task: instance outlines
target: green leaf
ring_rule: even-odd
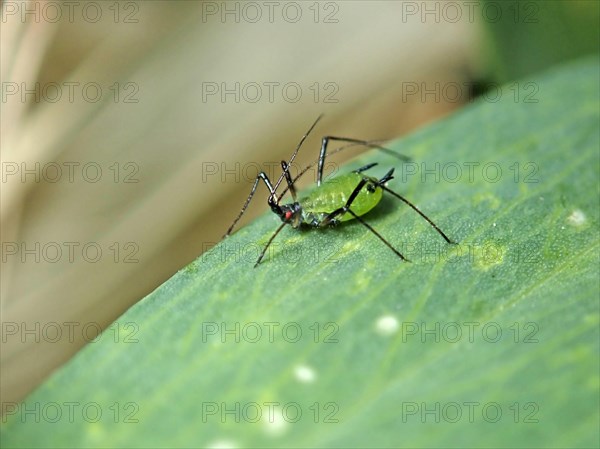
[[[406,164],[374,151],[347,166],[342,172],[374,160],[381,164],[371,171],[380,177],[393,165],[397,176],[388,186],[411,199],[460,245],[450,247],[413,211],[390,196],[364,218],[413,262],[404,263],[356,221],[324,231],[283,229],[272,252],[257,269],[252,268],[258,251],[278,224],[278,218],[269,213],[233,235],[181,271],[132,308],[21,404],[3,404],[2,447],[171,447],[232,445],[238,447],[598,447],[599,261],[599,88],[598,59],[587,59],[528,81],[538,88],[533,102],[517,101],[507,88],[497,102],[478,102],[451,117],[391,145],[393,149],[412,156],[415,164]],[[274,422],[269,423],[269,403],[280,403],[274,410]],[[253,423],[259,409],[264,417]]]

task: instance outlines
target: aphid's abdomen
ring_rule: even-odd
[[[350,196],[364,176],[356,173],[349,173],[325,182],[306,197],[300,200],[300,202],[303,212],[303,218],[304,222],[313,225],[335,210],[345,206]],[[372,177],[372,182],[365,185],[352,203],[351,210],[356,214],[360,216],[365,214],[377,205],[381,199],[382,195],[382,189],[376,185],[377,180]],[[350,214],[346,213],[338,217],[335,221],[347,221],[355,218]]]

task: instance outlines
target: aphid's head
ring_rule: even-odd
[[[278,206],[279,210],[278,211],[272,210],[278,214],[282,222],[289,224],[295,228],[299,227],[301,222],[301,212],[302,210],[300,204],[297,202],[286,204],[287,205]]]

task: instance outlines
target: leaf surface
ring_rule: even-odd
[[[459,113],[391,144],[391,148],[412,157],[414,162],[405,164],[375,151],[342,168],[343,173],[372,161],[380,164],[371,171],[379,177],[395,165],[396,177],[388,186],[411,200],[460,245],[450,247],[414,212],[390,196],[364,218],[413,262],[404,263],[355,220],[324,231],[283,229],[265,262],[252,269],[258,252],[279,222],[270,212],[233,235],[182,270],[133,307],[2,420],[2,447],[284,447],[531,447],[598,446],[599,278],[599,80],[597,59],[587,59],[528,80],[538,86],[537,102],[516,101],[508,88],[496,102],[477,102]]]

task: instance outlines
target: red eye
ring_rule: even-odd
[[[290,220],[292,216],[293,215],[291,211],[286,211],[285,214],[285,218],[286,220]]]

